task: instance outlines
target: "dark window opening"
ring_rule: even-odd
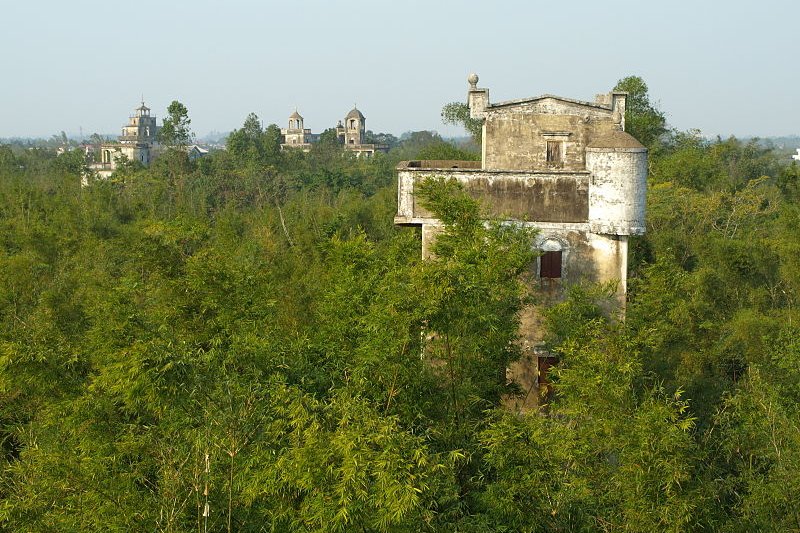
[[[546,251],[540,258],[540,268],[539,272],[540,278],[561,278],[562,274],[562,251]]]
[[[562,141],[547,141],[547,150],[546,159],[547,163],[552,164],[558,164],[562,163]]]

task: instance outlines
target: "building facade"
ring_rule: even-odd
[[[548,95],[490,104],[488,89],[477,88],[478,76],[469,76],[468,102],[471,117],[484,119],[481,162],[443,161],[407,161],[398,166],[398,208],[395,224],[422,227],[422,256],[427,257],[442,223],[416,202],[414,185],[430,175],[458,180],[473,197],[480,199],[491,216],[535,227],[538,231],[537,242],[531,243],[542,252],[532,267],[538,288],[550,301],[559,299],[567,285],[584,281],[615,284],[619,301],[623,305],[626,290],[629,237],[645,232],[645,207],[647,164],[647,149],[625,131],[626,93],[614,92],[597,96],[593,103]],[[522,396],[507,400],[513,408],[524,409],[537,405],[552,360],[542,348],[542,335],[539,308],[532,306],[523,313],[521,334],[524,356],[507,374],[523,391]]]

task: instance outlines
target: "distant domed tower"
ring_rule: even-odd
[[[355,106],[346,116],[344,121],[345,135],[345,145],[360,145],[364,143],[365,133],[365,117]]]
[[[136,161],[145,166],[149,165],[153,156],[152,149],[157,142],[158,127],[156,117],[151,115],[150,110],[142,101],[141,105],[134,110],[134,114],[129,117],[129,122],[122,130],[122,135],[118,138],[122,153],[131,161]],[[106,154],[105,159],[109,159],[112,155]]]
[[[129,121],[127,125],[123,127],[122,134],[119,139],[122,144],[133,144],[140,143],[155,144],[156,138],[158,128],[156,124],[156,117],[150,115],[150,109],[142,101],[141,105],[134,110],[134,114],[129,117]]]
[[[156,117],[151,114],[150,109],[142,101],[141,105],[134,109],[133,114],[129,116],[128,122],[123,128],[117,142],[105,142],[100,144],[99,160],[91,164],[90,168],[98,178],[107,178],[114,172],[121,161],[135,162],[145,166],[149,165],[157,149],[157,137],[159,129]]]
[[[284,145],[290,147],[301,147],[305,148],[308,143],[306,136],[307,132],[304,128],[304,118],[301,116],[296,109],[288,118],[288,128],[281,131]]]
[[[318,135],[311,133],[311,130],[304,127],[304,119],[296,110],[288,117],[288,128],[281,129],[282,141],[281,145],[282,149],[300,149],[307,152],[311,149],[311,144],[318,141]]]
[[[303,117],[295,110],[289,117],[288,130],[304,130],[303,121]]]

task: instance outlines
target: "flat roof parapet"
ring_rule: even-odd
[[[428,169],[433,170],[456,169],[481,169],[481,161],[440,160],[420,160],[415,161],[403,161],[398,164],[397,168],[398,170],[409,169]]]
[[[525,178],[535,176],[557,178],[569,177],[580,178],[587,178],[592,173],[586,169],[581,170],[553,168],[531,170],[527,169],[483,169],[480,161],[458,161],[441,160],[437,161],[401,161],[395,169],[400,172],[407,172],[425,174],[435,173],[447,174],[477,174],[489,176],[515,176],[519,178]]]

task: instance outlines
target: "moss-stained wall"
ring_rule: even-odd
[[[487,114],[485,125],[484,166],[485,170],[544,170],[550,168],[578,171],[585,169],[585,147],[595,138],[608,134],[615,129],[613,111],[602,107],[563,102],[555,98],[544,98],[531,103],[492,108]],[[547,163],[547,140],[563,142],[563,159],[558,163]]]
[[[429,219],[434,216],[418,203],[413,193],[414,184],[430,176],[437,176],[455,179],[460,182],[473,197],[479,200],[488,214],[494,217],[511,220],[553,222],[587,222],[589,212],[589,173],[537,173],[503,172],[493,173],[465,170],[459,171],[449,170],[409,169],[401,171],[398,204],[398,215],[405,214],[409,219]]]

